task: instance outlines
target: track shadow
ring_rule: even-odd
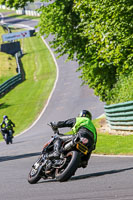
[[[88,174],[77,176],[72,177],[70,180],[67,181],[75,181],[89,178],[102,176],[112,174],[124,172],[129,170],[133,170],[133,167],[129,167],[131,168],[127,168],[116,170],[112,170],[100,172],[89,174]],[[49,180],[44,180],[37,183],[38,184],[46,183],[53,182],[59,182],[55,179],[47,179]]]
[[[0,162],[3,162],[13,160],[26,158],[40,155],[40,152],[35,152],[37,153],[31,153],[19,155],[11,156],[4,156],[0,157]]]
[[[48,180],[43,180],[37,183],[37,184],[48,183],[55,182],[59,182],[55,179],[46,179]]]
[[[26,141],[22,141],[14,142],[13,140],[13,145],[20,143],[24,143]]]
[[[104,171],[90,174],[88,174],[77,176],[72,177],[69,181],[73,181],[82,179],[86,179],[89,178],[102,176],[107,175],[119,173],[124,172],[129,170],[133,170],[133,167],[129,167],[131,168],[127,168],[115,170]]]
[[[26,20],[28,19],[15,18],[11,16],[7,17],[9,16],[5,17],[4,18],[5,22],[6,20],[9,21],[10,21],[10,23],[14,24],[15,23],[19,23],[29,21],[31,21],[31,19]],[[8,23],[9,22],[7,22],[7,23]]]
[[[12,105],[10,105],[5,103],[1,103],[0,105],[0,109],[4,109],[10,106]]]
[[[7,146],[11,145],[16,145],[20,143],[24,143],[26,141],[20,141],[16,142],[15,140],[15,143],[13,139],[12,144],[10,144]],[[2,140],[0,140],[0,143],[2,141],[5,142],[5,146],[6,145],[7,145],[6,142],[4,140],[3,138]],[[0,156],[0,158],[1,158],[1,157]]]

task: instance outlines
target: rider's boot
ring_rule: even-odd
[[[86,168],[88,164],[88,160],[84,160],[86,161],[82,161],[81,166],[82,168]]]
[[[54,146],[54,152],[53,152],[47,155],[49,156],[46,156],[50,159],[56,158],[56,159],[60,158],[60,154],[61,154],[60,150],[62,142],[59,138],[55,143]]]
[[[82,168],[86,168],[88,164],[89,158],[90,160],[91,153],[91,152],[86,156],[84,158],[81,162],[81,166]]]

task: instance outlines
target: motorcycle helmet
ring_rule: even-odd
[[[90,112],[87,110],[82,110],[79,115],[79,117],[86,117],[90,119],[91,120],[92,120],[92,116]]]
[[[4,120],[8,118],[8,116],[4,115],[3,118]]]

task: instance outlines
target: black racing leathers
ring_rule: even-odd
[[[86,128],[84,127],[80,127],[77,133],[79,136],[80,137],[84,137],[88,139],[88,141],[89,139],[88,146],[90,146],[94,145],[94,136],[92,132]],[[76,122],[76,118],[72,118],[64,121],[61,121],[57,122],[57,128],[59,128],[70,127],[70,128],[74,127],[74,126]]]

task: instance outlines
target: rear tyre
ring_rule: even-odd
[[[66,161],[64,165],[60,168],[56,169],[55,176],[56,180],[60,181],[61,182],[66,181],[73,175],[74,175],[79,165],[80,157],[79,153],[76,151],[72,151],[68,153],[66,157]]]

